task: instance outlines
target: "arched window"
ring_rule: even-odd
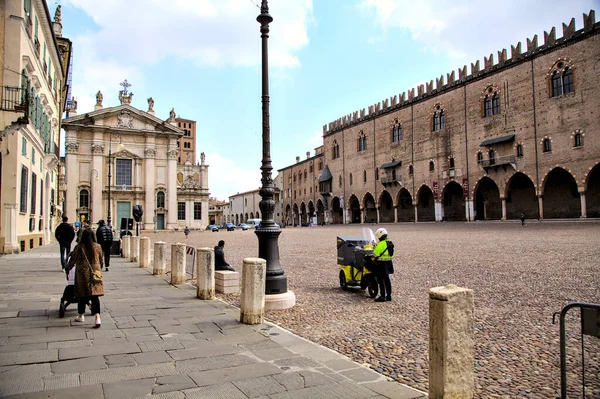
[[[409,165],[409,175],[413,175],[414,173],[414,169],[413,165]]]
[[[365,151],[367,147],[367,143],[365,134],[361,131],[358,140],[358,152]]]
[[[162,191],[158,191],[156,197],[156,207],[159,208],[165,208],[165,193]]]
[[[559,61],[553,66],[551,74],[551,97],[557,97],[566,94],[574,92],[574,86],[573,71],[567,62],[563,61]]]
[[[365,169],[363,172],[363,182],[366,183],[367,181],[367,172]]]
[[[340,174],[339,179],[339,187],[342,187],[342,177]]]
[[[307,171],[305,168],[304,173],[304,179],[308,178],[307,177]]]
[[[336,159],[339,158],[339,145],[336,140],[334,140],[332,148],[332,159]]]
[[[478,152],[477,155],[477,160],[478,164],[481,164],[483,161],[483,156],[482,152]]]
[[[79,207],[82,208],[89,208],[89,191],[86,189],[84,189],[80,191],[79,196]]]
[[[395,181],[396,181],[396,171],[394,168],[392,171],[392,180]]]
[[[583,135],[580,133],[576,133],[574,136],[574,147],[582,147],[583,145]]]
[[[493,95],[492,100],[492,113],[495,115],[500,113],[500,98],[498,93],[497,92]]]
[[[454,159],[452,156],[449,160],[449,167],[450,169],[454,169],[455,168],[455,164]]]
[[[349,175],[349,185],[352,185],[353,183],[353,176],[351,172]]]
[[[543,141],[543,152],[551,152],[551,140],[548,138],[544,138]]]
[[[494,165],[495,163],[495,152],[492,148],[492,150],[489,150],[488,154],[489,158],[489,161],[490,165]]]
[[[378,181],[379,179],[379,170],[377,167],[375,170],[375,180]]]
[[[522,157],[523,155],[523,145],[519,143],[518,145],[517,143],[516,153],[517,151],[517,157]]]
[[[500,98],[498,93],[498,89],[495,85],[491,85],[486,88],[485,93],[484,102],[484,117],[495,115],[500,113]]]
[[[429,161],[429,171],[432,172],[435,170],[434,161]]]
[[[433,131],[438,131],[445,128],[445,116],[444,111],[439,104],[437,104],[433,116]]]
[[[302,174],[301,170],[298,174],[298,181],[301,181],[302,179]]]
[[[392,131],[392,142],[400,142],[402,139],[402,125],[396,120],[393,126]]]
[[[321,160],[319,160],[319,166],[318,164],[319,170],[321,170],[323,169],[323,161]]]
[[[293,181],[296,182],[297,180],[297,176],[294,172],[293,179]]]

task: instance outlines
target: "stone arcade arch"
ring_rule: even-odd
[[[360,203],[358,199],[355,195],[352,195],[349,200],[348,203],[349,208],[350,212],[350,223],[361,223],[361,216]]]
[[[252,211],[250,214],[250,219],[254,219],[255,217],[254,218],[254,214]]]
[[[334,197],[332,200],[332,219],[331,223],[334,224],[343,224],[344,222],[343,214],[343,210],[341,206],[340,205],[340,201],[339,197]]]
[[[317,215],[316,213],[317,218],[317,222],[319,225],[323,225],[325,222],[325,210],[323,202],[319,199],[317,202]]]
[[[303,202],[302,201],[300,208],[300,222],[299,220],[300,225],[307,225],[308,221],[306,204]]]
[[[312,218],[316,216],[315,213],[315,208],[314,204],[312,200],[309,200],[308,207],[307,206],[308,210],[309,223],[310,223]]]
[[[591,171],[588,175],[586,185],[586,192],[585,196],[586,202],[586,207],[587,217],[592,218],[600,218],[600,164],[597,164]]]
[[[559,218],[577,218],[581,216],[581,204],[576,182],[572,175],[563,168],[558,167],[550,171],[545,180],[543,195],[543,216],[546,219]]]
[[[297,204],[296,203],[293,205],[292,224],[293,226],[297,226],[299,223],[299,209]]]
[[[422,185],[418,192],[417,217],[418,222],[435,221],[435,207],[433,193],[427,185]]]
[[[536,196],[535,187],[530,178],[521,172],[516,172],[510,179],[506,187],[506,219],[519,219],[521,212],[525,214],[527,218],[539,218],[539,203]]]
[[[374,199],[371,193],[366,193],[363,200],[364,213],[365,221],[368,222],[372,222],[378,223],[376,204]]]
[[[414,222],[415,215],[414,208],[412,202],[412,197],[407,189],[404,188],[399,191],[398,195],[397,206],[397,218],[398,222]]]
[[[390,194],[386,189],[381,194],[379,200],[379,222],[384,223],[394,223],[394,211],[393,200]]]
[[[445,187],[443,193],[444,218],[448,221],[466,221],[465,210],[465,201],[462,186],[454,181],[450,181]]]
[[[475,191],[475,220],[500,220],[502,217],[502,202],[501,202],[499,189],[494,181],[488,177],[483,177],[477,184]]]

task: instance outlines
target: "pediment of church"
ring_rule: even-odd
[[[104,108],[91,112],[71,117],[63,120],[62,126],[67,130],[71,127],[83,127],[92,128],[96,127],[107,128],[114,130],[136,131],[150,132],[154,131],[158,133],[169,134],[183,135],[183,131],[175,126],[147,112],[135,108],[129,104],[124,104],[114,107]]]
[[[116,152],[111,155],[115,158],[125,158],[140,159],[141,157],[125,149],[124,150],[117,152]]]

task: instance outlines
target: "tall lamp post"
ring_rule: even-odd
[[[122,143],[122,136],[119,134],[109,133],[109,142],[108,165],[108,204],[107,221],[107,225],[112,226],[111,221],[112,221],[111,214],[111,195],[112,173],[112,135],[118,135],[120,140],[118,147],[118,150],[121,151],[124,149],[124,145]]]
[[[261,182],[262,186],[259,191],[262,199],[259,204],[262,219],[260,226],[255,232],[259,242],[259,258],[266,259],[266,284],[265,291],[266,295],[265,304],[266,309],[285,309],[295,305],[295,296],[292,292],[287,290],[287,279],[280,264],[279,258],[278,237],[282,232],[274,220],[274,213],[275,207],[274,194],[275,190],[271,175],[272,167],[270,152],[269,94],[268,65],[268,48],[269,24],[274,20],[269,13],[267,0],[262,0],[260,11],[257,21],[261,24],[262,52],[262,164],[261,168],[262,174]]]

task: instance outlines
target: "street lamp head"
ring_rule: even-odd
[[[125,148],[124,144],[121,142],[119,143],[117,148],[119,152],[124,150]]]
[[[265,25],[271,23],[273,20],[272,16],[269,14],[268,5],[268,1],[266,0],[262,0],[261,9],[260,7],[261,13],[257,18],[257,20],[261,25]]]

